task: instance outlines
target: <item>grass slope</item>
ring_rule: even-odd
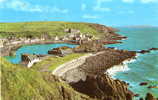
[[[65,63],[66,62],[67,62],[80,57],[86,54],[76,53],[72,53],[74,54],[70,54],[63,57],[49,57],[38,63],[33,66],[32,68],[36,70],[47,70],[52,71],[60,65]]]
[[[87,34],[98,35],[98,31],[92,27],[91,28],[90,24],[86,23],[81,23],[65,22],[24,22],[22,23],[0,23],[0,37],[6,37],[10,36],[21,37],[25,37],[31,35],[34,37],[38,37],[42,35],[42,34],[46,34],[50,36],[56,36],[54,35],[62,36],[66,34],[64,31],[64,29],[71,28],[80,30],[84,35],[84,33]],[[12,33],[5,33],[7,32],[14,32]]]
[[[84,95],[74,91],[69,85],[59,82],[57,78],[56,77],[49,74],[50,73],[45,73],[39,72],[35,70],[26,68],[23,67],[18,65],[14,65],[6,61],[5,59],[1,58],[0,57],[1,64],[0,62],[1,70],[1,94],[2,100],[91,100],[90,98]]]

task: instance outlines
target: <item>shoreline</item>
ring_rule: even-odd
[[[125,72],[130,70],[130,67],[129,69],[128,64],[135,62],[137,57],[135,58],[125,60],[120,64],[119,65],[115,65],[105,71],[105,74],[107,74],[114,79],[115,79],[115,75],[120,72]]]
[[[60,66],[60,69],[59,67],[54,71],[52,73],[60,77],[60,76],[62,77],[63,76],[67,81],[71,80],[73,82],[72,80],[75,80],[76,83],[76,80],[85,79],[86,76],[83,75],[96,75],[105,73],[105,71],[109,70],[111,72],[109,69],[112,68],[110,69],[116,68],[113,66],[118,66],[116,67],[120,69],[120,65],[125,64],[126,64],[128,60],[129,63],[129,59],[135,59],[133,58],[137,55],[135,55],[135,52],[126,51],[116,50],[107,49],[102,51],[95,53],[97,54],[93,54],[85,58],[84,62],[81,63],[83,64],[78,64],[80,62],[77,60],[73,60],[64,64]],[[109,64],[109,60],[106,58],[114,58],[112,57],[117,57],[113,59],[115,61],[110,63]],[[69,69],[65,71],[64,71],[65,72],[61,74],[62,70],[63,67],[63,71],[64,70],[67,68]],[[76,74],[74,73],[79,74],[78,76],[73,74]],[[71,64],[71,67],[72,68],[67,67],[70,66]],[[107,54],[110,52],[112,54]],[[120,57],[122,56],[124,55],[124,57]],[[79,76],[83,76],[83,78],[81,77]],[[71,62],[73,62],[73,65],[72,64]],[[72,67],[73,66],[75,66],[77,67]],[[123,53],[121,54],[118,53]],[[119,61],[117,60],[120,59]],[[92,62],[90,61],[93,60]],[[75,65],[79,65],[77,66]],[[103,65],[100,65],[101,64]]]
[[[42,45],[47,44],[56,44],[56,43],[60,44],[65,43],[72,44],[76,45],[75,44],[77,45],[77,43],[74,43],[70,41],[38,41],[40,42],[35,42],[23,44],[22,43],[11,46],[12,45],[8,45],[4,47],[1,47],[0,50],[0,54],[1,52],[0,56],[10,56],[14,55],[15,51],[23,46],[36,45],[40,45],[44,44]]]

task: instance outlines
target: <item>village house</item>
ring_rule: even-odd
[[[64,40],[69,40],[78,42],[83,41],[91,41],[93,39],[93,35],[85,34],[81,33],[80,30],[74,29],[68,28],[70,29],[66,29],[63,31],[68,33],[64,38]]]

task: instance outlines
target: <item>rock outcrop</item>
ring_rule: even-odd
[[[158,97],[157,99],[155,98],[154,97],[151,93],[147,93],[145,99],[146,100],[158,100]]]
[[[101,41],[97,40],[93,41],[83,43],[75,48],[74,47],[74,52],[98,52],[104,50],[104,46]]]
[[[85,63],[80,66],[80,68],[84,70],[85,72],[96,75],[97,74],[103,73],[108,69],[115,65],[119,65],[124,61],[129,59],[129,60],[133,58],[135,58],[136,54],[136,52],[132,51],[121,50],[109,49],[109,48],[105,50],[101,53],[95,56],[94,56],[87,58]]]
[[[126,39],[127,37],[122,36],[114,32],[117,32],[118,30],[114,28],[105,26],[106,25],[94,24],[90,24],[90,26],[97,30],[99,33],[103,33],[102,34],[101,40],[105,42],[106,41],[113,41],[117,40]]]
[[[139,85],[141,86],[148,85],[148,83],[146,82],[141,82]]]
[[[158,51],[158,48],[149,48],[151,49],[141,50],[136,52],[143,54],[150,53],[152,51]]]
[[[76,90],[89,96],[93,98],[96,98],[100,100],[132,100],[132,99],[134,95],[132,92],[127,89],[128,85],[128,84],[119,80],[115,80],[111,78],[106,74],[103,73],[107,72],[105,71],[115,65],[119,65],[121,63],[125,60],[134,58],[136,56],[136,52],[131,51],[119,50],[109,49],[107,49],[103,51],[94,56],[91,56],[86,59],[85,63],[74,69],[72,69],[65,73],[63,78],[68,82],[70,82],[69,84]],[[72,79],[77,80],[79,81],[71,81]],[[68,80],[71,79],[70,81]],[[79,79],[80,77],[80,81]]]
[[[48,54],[51,54],[60,56],[64,56],[65,54],[69,54],[73,52],[72,48],[66,46],[62,46],[64,47],[54,48],[53,49],[48,51]]]
[[[119,80],[114,80],[107,75],[100,75],[96,76],[87,76],[86,81],[82,81],[82,80],[76,83],[71,83],[71,86],[76,90],[82,93],[86,94],[91,97],[94,98],[96,98],[100,100],[132,100],[133,94],[132,92],[127,89],[128,85],[126,83]]]

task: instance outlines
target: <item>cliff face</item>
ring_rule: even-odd
[[[118,80],[114,80],[112,79],[107,75],[99,75],[97,76],[87,76],[87,77],[86,81],[80,81],[76,83],[71,83],[71,86],[76,90],[80,92],[88,95],[93,98],[96,98],[102,100],[132,100],[133,94],[132,92],[127,89],[127,87],[128,87],[126,83]]]
[[[158,100],[158,97],[157,99],[155,98],[154,97],[151,93],[147,93],[145,99],[146,100]],[[141,100],[141,99],[140,98],[140,100]]]
[[[80,66],[80,68],[84,70],[86,72],[92,74],[96,74],[94,75],[98,74],[103,73],[108,69],[115,65],[119,65],[120,64],[124,61],[128,59],[134,58],[136,56],[136,52],[130,51],[121,50],[109,49],[105,49],[102,53],[98,54],[98,55],[87,58],[85,63]]]
[[[133,58],[136,56],[136,52],[130,51],[120,50],[108,49],[107,49],[103,51],[96,54],[98,55],[88,57],[84,63],[77,68],[70,70],[67,72],[65,74],[63,78],[68,81],[73,79],[79,81],[71,81],[70,84],[74,89],[89,96],[93,98],[96,98],[100,100],[132,100],[134,94],[126,88],[128,88],[128,86],[126,83],[119,80],[115,80],[111,78],[106,74],[104,74],[106,70],[114,66],[114,65],[118,65],[122,63],[125,60]]]
[[[89,24],[92,28],[96,29],[99,33],[103,33],[101,34],[101,38],[103,41],[107,41],[120,40],[126,38],[128,38],[123,36],[122,36],[114,32],[117,32],[118,30],[114,28],[105,26],[106,25],[96,24]]]

